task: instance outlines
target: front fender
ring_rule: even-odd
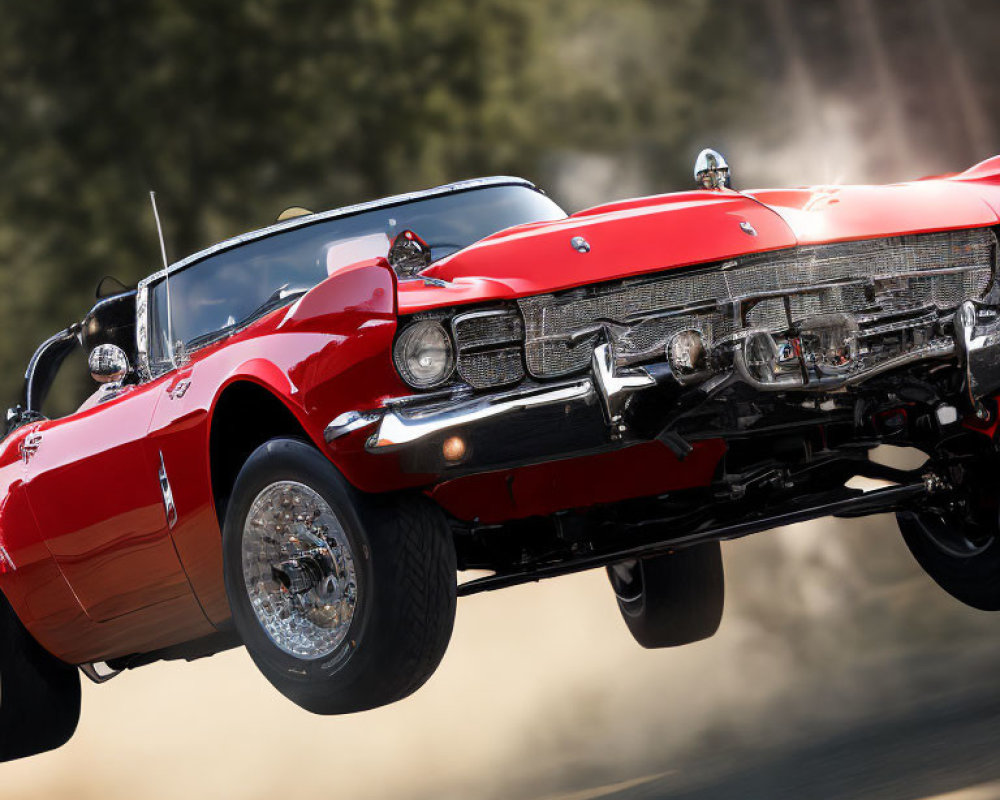
[[[250,381],[268,390],[286,406],[318,448],[328,455],[349,481],[362,490],[379,491],[420,483],[412,476],[394,478],[392,467],[380,459],[376,475],[371,457],[363,450],[363,439],[348,437],[328,446],[322,435],[327,423],[345,411],[379,407],[384,399],[410,393],[393,368],[391,352],[397,324],[397,278],[383,257],[343,267],[261,327],[255,326],[237,335],[195,369],[208,368],[211,361],[219,359],[216,391],[211,404],[211,414],[223,391],[237,381]]]

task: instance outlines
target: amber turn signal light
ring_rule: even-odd
[[[456,462],[460,461],[465,457],[467,450],[466,444],[463,438],[459,436],[450,436],[443,442],[442,449],[442,454],[445,460],[449,462]]]

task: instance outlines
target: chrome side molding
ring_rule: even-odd
[[[178,520],[178,514],[172,493],[172,490],[166,470],[162,451],[159,452],[159,465],[158,476],[168,525],[168,529],[173,529]]]

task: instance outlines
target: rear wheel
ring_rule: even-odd
[[[715,541],[678,550],[668,554],[623,562],[608,567],[608,573],[624,621],[638,643],[647,648],[671,647],[692,643],[712,636],[720,625],[724,604],[724,576],[720,544]]]
[[[0,595],[0,761],[8,761],[48,751],[59,747],[68,741],[75,731],[80,715],[81,691],[78,669],[59,660],[43,649],[25,629],[5,599]]]
[[[276,438],[256,449],[238,475],[226,513],[224,529],[224,567],[226,588],[235,624],[258,668],[279,691],[305,709],[320,714],[350,713],[390,703],[411,694],[427,680],[441,660],[452,631],[456,600],[456,560],[450,530],[438,508],[420,495],[370,496],[353,489],[322,454],[305,442]]]

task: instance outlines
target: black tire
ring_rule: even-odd
[[[979,610],[994,611],[1000,610],[1000,536],[995,525],[984,530],[945,515],[926,512],[899,512],[896,518],[905,542],[918,563],[931,578],[945,591],[963,603]]]
[[[256,449],[238,474],[226,512],[223,536],[225,585],[235,625],[257,667],[280,692],[303,708],[317,714],[343,714],[369,709],[403,699],[424,684],[439,664],[451,636],[456,608],[456,555],[450,531],[440,509],[419,494],[367,495],[355,490],[320,452],[306,442],[290,439],[273,439]],[[335,514],[347,537],[357,577],[357,601],[346,637],[332,652],[317,659],[300,658],[278,647],[263,628],[251,604],[243,574],[241,552],[245,519],[256,497],[268,487],[284,480],[304,484],[320,495]]]
[[[716,632],[721,622],[724,605],[724,573],[720,546],[717,541],[681,549],[664,555],[645,558],[608,567],[608,574],[615,592],[621,614],[629,630],[637,642],[645,648],[660,648],[684,645],[708,638]]]
[[[44,650],[25,629],[5,598],[0,595],[0,761],[4,762],[53,750],[66,743],[72,736],[79,720],[81,700],[79,671],[77,667],[64,663]]]

